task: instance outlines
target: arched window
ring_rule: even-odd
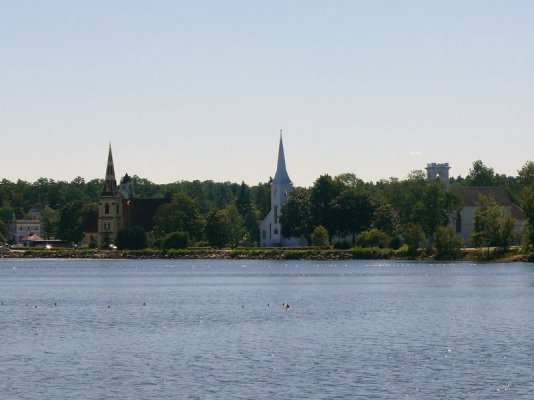
[[[110,210],[109,203],[105,203],[105,208],[104,206],[105,210],[105,214],[109,214]]]

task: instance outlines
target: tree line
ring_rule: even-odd
[[[337,246],[388,247],[397,248],[403,245],[413,248],[422,242],[441,248],[459,247],[458,239],[450,227],[450,222],[462,207],[460,199],[450,191],[444,190],[439,181],[427,181],[424,171],[414,171],[405,179],[390,178],[374,182],[365,182],[349,172],[336,176],[320,175],[310,188],[295,187],[282,209],[280,218],[283,236],[303,236],[309,244],[328,245],[337,237]],[[259,224],[270,210],[270,186],[268,181],[254,186],[227,182],[199,181],[184,181],[167,184],[157,184],[135,175],[132,178],[137,198],[163,198],[167,200],[154,217],[155,227],[148,244],[146,233],[132,227],[120,233],[116,241],[123,247],[138,247],[152,245],[169,248],[196,245],[207,245],[216,247],[257,245],[259,241]],[[75,242],[80,242],[86,215],[96,210],[103,181],[98,179],[87,181],[79,177],[70,182],[58,181],[42,178],[32,183],[22,181],[12,182],[5,180],[0,181],[0,242],[7,238],[7,226],[11,220],[32,217],[27,213],[39,205],[43,235]],[[473,163],[467,177],[451,177],[451,185],[482,186],[504,186],[514,202],[524,209],[527,219],[524,241],[527,245],[534,243],[534,189],[534,163],[528,160],[514,177],[497,174],[479,159]],[[475,243],[480,246],[505,245],[510,243],[511,221],[491,199],[481,199],[475,222]]]

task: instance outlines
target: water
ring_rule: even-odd
[[[0,399],[329,399],[366,398],[394,399],[469,398],[532,398],[534,387],[534,264],[433,264],[372,261],[336,262],[214,261],[121,260],[113,261],[68,260],[5,260],[0,260],[0,384]],[[289,311],[281,307],[284,301],[291,304]]]

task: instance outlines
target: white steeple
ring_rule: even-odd
[[[280,130],[280,136],[278,156],[277,168],[275,176],[272,182],[274,184],[292,184],[287,172],[286,168],[284,150],[283,145],[282,134],[282,130]]]

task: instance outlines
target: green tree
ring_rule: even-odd
[[[495,186],[495,174],[493,168],[488,167],[480,160],[478,160],[473,162],[472,168],[469,171],[469,173],[466,177],[464,183],[469,186]]]
[[[329,243],[329,234],[326,228],[321,225],[320,225],[316,227],[312,233],[311,237],[312,243],[315,246],[327,246]]]
[[[246,229],[248,233],[249,242],[255,242],[259,241],[259,228],[255,213],[252,205],[251,198],[251,192],[249,187],[243,181],[240,186],[238,191],[236,200],[235,205],[239,213],[243,219],[245,224]]]
[[[330,233],[330,241],[332,235],[339,230],[339,217],[335,213],[333,209],[333,200],[342,193],[343,185],[340,181],[335,181],[330,175],[321,175],[314,183],[311,189],[311,193],[310,197],[313,222],[315,226],[322,225]]]
[[[525,213],[526,218],[527,222],[524,227],[524,244],[528,248],[534,246],[534,184],[525,186],[523,190],[520,197],[520,204]]]
[[[164,236],[169,233],[178,232],[187,232],[192,239],[196,240],[200,238],[203,225],[203,220],[198,206],[195,200],[185,193],[177,192],[173,197],[171,202],[160,206],[154,218],[155,224],[155,232],[160,237]]]
[[[460,249],[463,245],[463,241],[462,237],[456,235],[451,225],[440,227],[437,230],[435,244],[436,255],[440,258],[455,257],[459,254]]]
[[[518,172],[518,174],[517,179],[519,184],[523,187],[534,186],[534,162],[532,161],[527,161]]]
[[[189,243],[189,235],[185,232],[174,232],[165,236],[162,241],[162,249],[184,249],[188,247]]]
[[[48,239],[54,238],[57,236],[58,226],[60,218],[60,212],[49,207],[45,207],[41,213],[41,217],[40,220],[42,225],[41,230],[43,238]]]
[[[213,210],[208,214],[206,222],[205,231],[206,238],[211,246],[217,247],[221,248],[225,246],[235,246],[241,242],[246,231],[244,226],[244,222],[237,209],[235,206],[232,205],[222,210]]]
[[[369,196],[351,187],[352,188],[344,188],[339,195],[332,200],[331,214],[335,222],[333,226],[335,233],[344,236],[348,234],[352,234],[352,244],[355,244],[355,238],[357,234],[367,229],[371,226],[372,217],[374,212],[374,208],[370,200]]]
[[[420,243],[425,239],[425,235],[422,227],[418,224],[410,224],[404,228],[403,235],[405,244],[408,246],[408,249],[411,254],[415,254],[416,253]]]
[[[270,212],[271,206],[271,190],[270,183],[259,183],[253,190],[254,206],[257,212],[258,217],[261,221]]]
[[[291,194],[284,204],[281,210],[280,221],[282,228],[282,235],[285,237],[298,237],[303,236],[306,240],[308,244],[311,244],[311,236],[313,229],[313,222],[311,209],[310,190],[308,189],[296,187],[292,190]]]
[[[86,216],[89,211],[94,208],[94,204],[89,204],[82,201],[76,201],[65,205],[60,210],[60,214],[58,226],[58,234],[60,238],[69,242],[76,243],[80,242],[83,236],[83,227]]]
[[[478,200],[478,206],[475,212],[473,231],[472,235],[473,241],[477,247],[484,247],[497,246],[505,249],[510,245],[512,238],[512,234],[514,226],[514,221],[511,217],[507,215],[503,208],[499,206],[493,197],[481,195]]]
[[[385,248],[388,247],[389,239],[388,235],[384,232],[376,228],[371,229],[366,231],[361,232],[358,236],[357,243],[358,246],[366,248],[371,247]]]
[[[133,250],[138,249],[143,249],[147,247],[147,239],[146,234],[143,228],[136,226],[131,228],[125,228],[121,229],[117,232],[116,243],[115,243],[119,249],[129,249]]]

